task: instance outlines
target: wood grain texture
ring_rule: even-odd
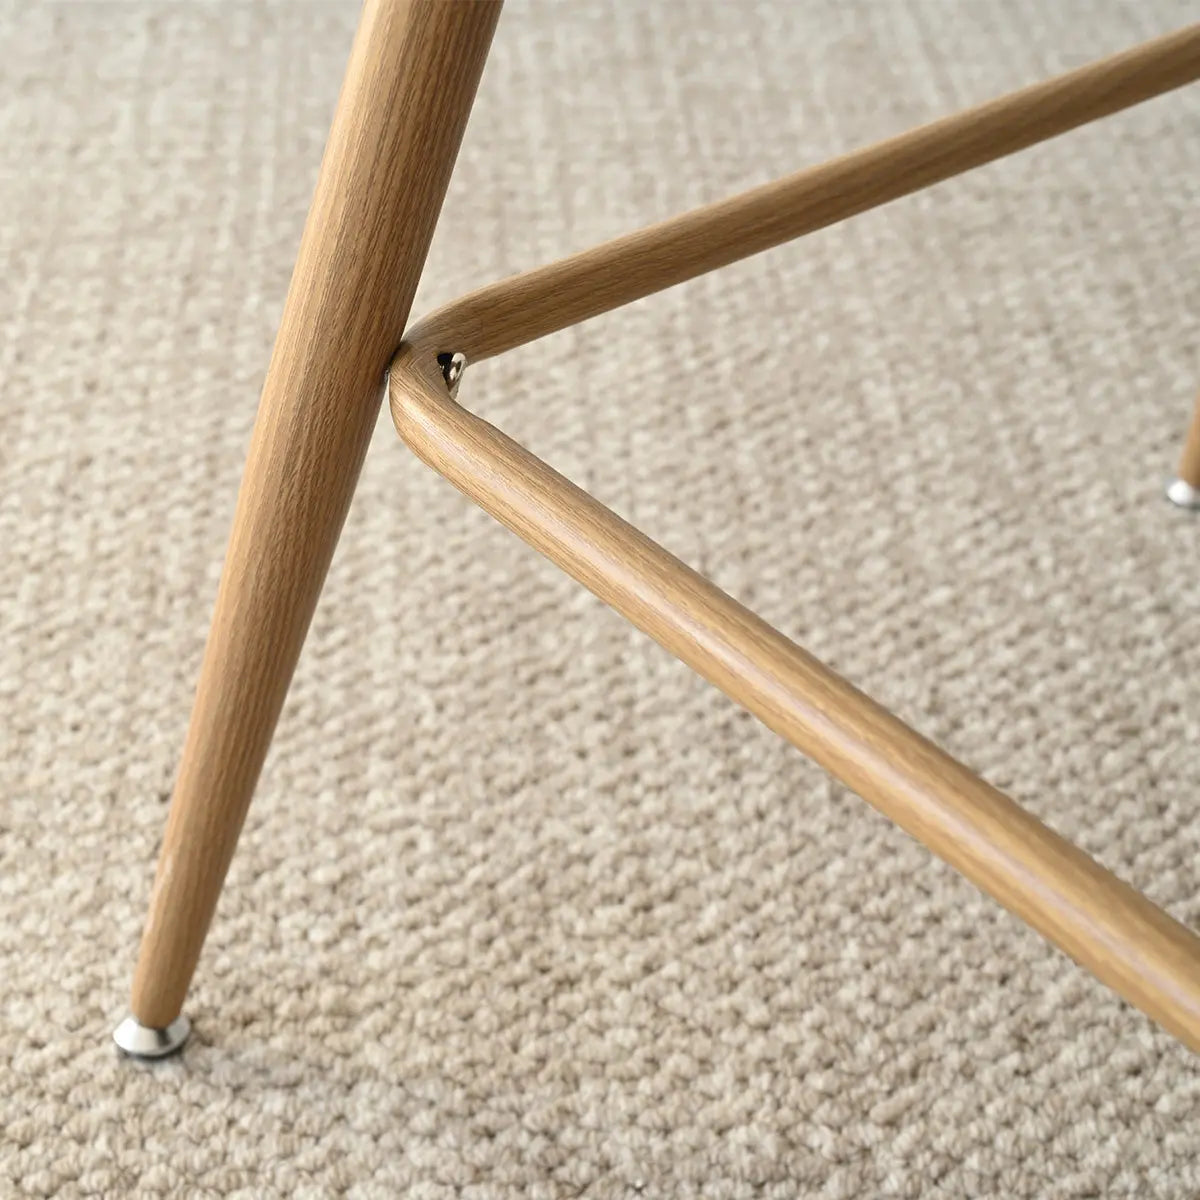
[[[1200,938],[1005,796],[498,430],[452,401],[429,353],[406,345],[390,369],[390,402],[397,431],[418,456],[515,533],[883,813],[1195,1051],[1200,1049]]]
[[[1178,477],[1193,488],[1200,489],[1200,397],[1198,395],[1190,424],[1186,434],[1178,468]]]
[[[155,881],[132,992],[132,1012],[144,1025],[166,1026],[180,1011],[356,481],[381,401],[383,372],[400,339],[499,12],[499,3],[442,4],[432,0],[367,0],[352,49],[261,399]]]
[[[686,213],[536,269],[481,288],[423,318],[406,335],[406,340],[436,352],[461,352],[474,363],[936,183],[1200,78],[1200,23],[1049,80],[716,203]]]

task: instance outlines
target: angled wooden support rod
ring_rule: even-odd
[[[390,368],[390,402],[397,431],[414,452],[481,507],[849,787],[1195,1051],[1200,1049],[1200,939],[1164,911],[741,605],[501,432],[454,402],[434,356],[406,344]]]
[[[459,352],[474,363],[929,186],[1200,78],[1200,23],[1085,66],[810,168],[474,291],[427,316],[406,334],[408,342],[442,352]]]

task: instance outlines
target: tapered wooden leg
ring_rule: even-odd
[[[1167,496],[1178,506],[1193,510],[1200,510],[1200,396],[1198,396],[1190,425],[1186,435],[1176,478],[1168,485]]]
[[[381,401],[384,371],[400,340],[499,12],[498,0],[456,4],[423,0],[367,0],[351,54],[262,396],[171,806],[132,990],[132,1017],[118,1029],[118,1044],[133,1053],[155,1055],[175,1049],[186,1034],[181,1008],[356,481]]]

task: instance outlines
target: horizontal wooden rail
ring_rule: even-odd
[[[460,353],[474,363],[941,181],[1200,78],[1200,27],[1199,23],[1096,62],[727,199],[691,211],[525,273],[483,287],[438,310],[413,326],[405,340],[436,352]]]
[[[433,356],[405,345],[390,370],[391,409],[398,432],[415,453],[489,513],[937,854],[1194,1050],[1200,1050],[1200,939],[1161,909],[698,574],[492,426],[452,401]]]

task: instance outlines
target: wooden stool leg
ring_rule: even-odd
[[[1187,433],[1178,468],[1178,477],[1169,484],[1167,490],[1168,498],[1181,507],[1193,510],[1200,510],[1200,396],[1198,396],[1192,419]]]
[[[439,4],[436,0],[367,0],[355,39],[262,395],[171,807],[132,989],[131,1016],[116,1031],[118,1045],[132,1053],[155,1057],[178,1048],[188,1032],[181,1008],[377,418],[386,366],[399,343],[499,12],[499,1]]]

